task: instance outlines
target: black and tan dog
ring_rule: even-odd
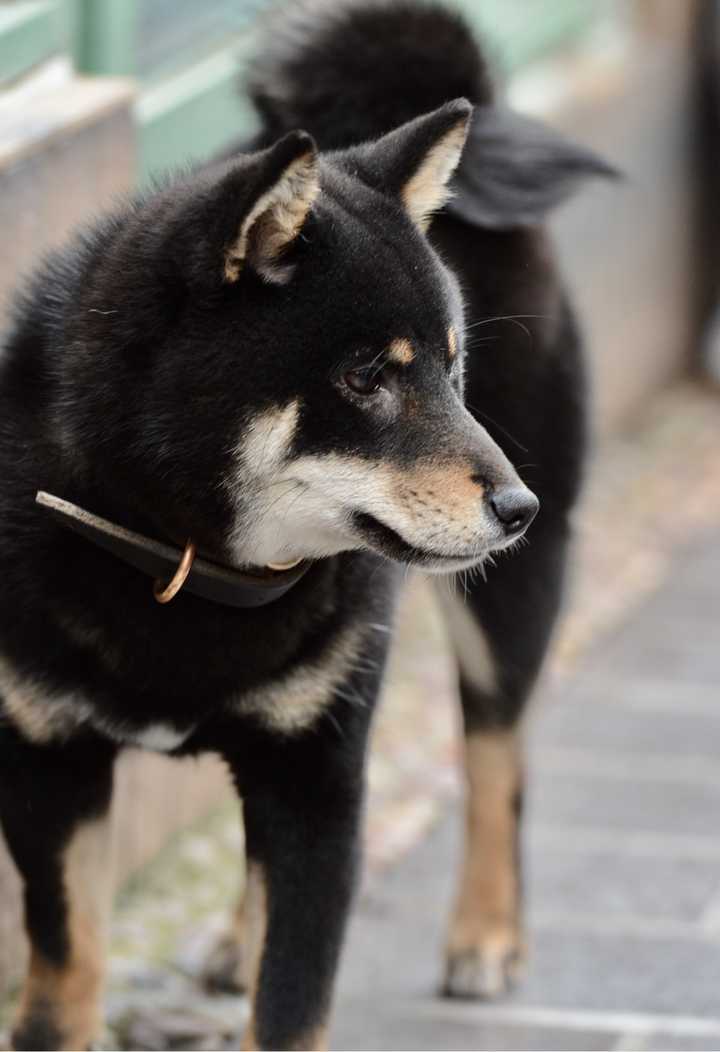
[[[398,563],[454,574],[521,538],[539,505],[510,462],[520,460],[543,504],[525,547],[504,559],[447,610],[457,650],[467,740],[468,848],[448,950],[446,989],[456,995],[488,995],[502,989],[521,957],[516,844],[522,780],[516,721],[542,658],[559,603],[571,505],[576,495],[583,441],[583,388],[575,327],[538,222],[581,176],[604,169],[595,158],[495,106],[476,46],[459,19],[431,6],[368,3],[290,15],[274,34],[252,88],[265,130],[249,151],[132,201],[47,260],[19,300],[0,375],[0,814],[7,843],[23,880],[31,961],[13,1038],[16,1049],[80,1049],[94,1041],[100,1024],[108,821],[115,758],[126,747],[141,746],[183,756],[211,750],[225,757],[243,802],[249,872],[244,959],[254,1003],[249,1045],[268,1049],[321,1047],[336,964],[356,872],[366,739],[384,663]],[[424,237],[431,217],[444,204],[454,171],[454,199]]]

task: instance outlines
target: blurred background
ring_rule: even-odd
[[[594,447],[585,496],[578,513],[574,573],[564,618],[529,721],[530,783],[526,840],[531,953],[528,980],[500,1005],[444,1004],[434,998],[457,851],[460,788],[453,677],[440,624],[422,579],[410,580],[373,749],[367,828],[368,868],[342,972],[333,1048],[711,1049],[720,1047],[720,411],[720,206],[720,17],[716,0],[456,0],[483,38],[510,104],[544,119],[600,152],[624,173],[623,182],[584,189],[552,222],[559,255],[587,336],[592,376]],[[239,86],[267,0],[0,0],[0,331],[8,297],[21,274],[79,223],[168,168],[214,155],[253,131],[255,118]],[[241,825],[222,769],[211,760],[181,764],[145,754],[124,757],[118,773],[116,821],[118,906],[113,927],[108,1048],[230,1048],[244,1011],[234,998],[208,996],[197,979],[241,882]],[[24,960],[18,882],[0,844],[0,1031]]]

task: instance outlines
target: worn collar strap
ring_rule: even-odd
[[[266,605],[284,596],[304,575],[312,564],[307,559],[288,569],[257,568],[250,571],[242,571],[210,562],[189,552],[190,544],[183,550],[147,537],[97,516],[70,502],[39,490],[35,501],[64,526],[130,565],[152,577],[156,583],[156,596],[171,582],[175,581],[182,563],[185,576],[180,585],[186,590],[207,600],[234,607],[249,608]]]

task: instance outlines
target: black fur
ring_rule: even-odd
[[[321,138],[323,149],[343,149],[349,145],[368,141],[453,99],[463,97],[478,105],[491,102],[494,90],[483,59],[461,16],[415,0],[328,3],[297,0],[272,16],[247,87],[262,120],[264,133],[271,140],[291,127],[306,127]]]
[[[35,1052],[39,1049],[52,1049],[61,1047],[62,1035],[53,1022],[52,1008],[50,1003],[37,1005],[32,1016],[13,1032],[12,1036],[13,1048],[18,1052]]]
[[[295,1047],[325,1017],[355,871],[366,737],[382,671],[397,574],[380,552],[423,563],[446,539],[437,521],[420,548],[363,506],[344,517],[358,550],[321,553],[296,588],[274,605],[251,611],[226,608],[183,593],[165,608],[155,604],[148,579],[44,517],[33,503],[36,489],[49,490],[128,527],[182,544],[191,535],[205,555],[222,563],[243,562],[232,540],[238,496],[227,483],[238,472],[236,446],[258,414],[301,402],[289,455],[293,460],[331,455],[403,474],[421,463],[463,466],[489,522],[492,493],[516,482],[511,460],[542,501],[529,546],[488,571],[488,585],[472,585],[468,597],[495,651],[500,687],[492,698],[461,688],[468,729],[513,724],[538,669],[558,605],[569,512],[578,488],[584,439],[582,370],[575,327],[542,233],[526,227],[569,190],[560,169],[597,171],[595,160],[553,139],[521,194],[497,195],[504,165],[515,171],[527,126],[492,116],[500,158],[482,183],[482,120],[473,127],[457,203],[434,222],[432,251],[400,205],[400,191],[425,154],[466,112],[451,105],[372,147],[353,148],[460,95],[489,108],[492,94],[480,55],[460,20],[433,6],[361,4],[319,17],[301,8],[300,35],[261,58],[252,91],[266,125],[254,152],[188,175],[125,205],[47,260],[18,302],[0,373],[0,648],[6,679],[0,682],[0,818],[27,889],[28,929],[39,953],[61,964],[68,959],[67,906],[59,889],[58,857],[75,828],[107,807],[114,754],[158,722],[184,736],[177,754],[214,750],[225,757],[244,800],[248,854],[265,873],[271,909],[255,1014],[255,1036],[265,1048]],[[252,264],[262,229],[254,228],[239,281],[223,280],[223,263],[248,212],[314,144],[306,135],[273,141],[303,125],[330,154],[319,162],[322,192],[280,261],[289,279],[280,284]],[[328,646],[359,624],[363,629],[361,659],[348,663],[321,712],[297,733],[279,733],[251,700],[258,691],[327,656]],[[344,377],[378,359],[397,338],[411,341],[416,357],[406,370],[385,366],[380,400],[370,404],[347,387]],[[9,703],[17,678],[42,696],[53,740],[31,742]],[[459,292],[441,257],[459,274],[467,301],[467,403],[479,424],[461,407],[461,372],[448,362],[448,327],[463,328]]]

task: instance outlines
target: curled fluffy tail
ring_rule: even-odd
[[[313,134],[322,149],[336,149],[373,139],[405,122],[430,111],[455,98],[464,97],[476,105],[489,103],[493,95],[489,75],[473,35],[461,16],[435,3],[416,0],[294,0],[270,19],[247,85],[270,138],[300,126]]]
[[[489,72],[472,33],[462,17],[434,0],[294,0],[271,19],[249,79],[249,90],[263,122],[263,137],[270,141],[291,129],[302,128],[313,134],[322,150],[341,149],[373,139],[456,98],[466,98],[476,107],[465,151],[454,178],[449,210],[457,217],[478,227],[505,229],[535,225],[576,190],[589,176],[614,176],[616,171],[592,152],[569,141],[545,125],[495,105]]]

